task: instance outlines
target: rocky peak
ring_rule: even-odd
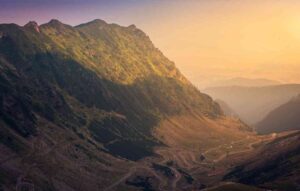
[[[43,28],[52,28],[62,33],[66,31],[67,30],[73,30],[72,26],[65,24],[56,19],[52,19],[47,23],[40,26]]]
[[[72,27],[68,25],[67,25],[56,19],[52,19],[47,23],[43,25],[50,27],[49,26],[51,27],[61,29],[59,28]]]
[[[51,19],[48,23],[48,24],[53,25],[61,25],[64,24],[59,21],[60,20],[55,19]]]
[[[75,27],[81,28],[79,27],[88,27],[86,26],[90,27],[88,26],[95,27],[103,27],[109,24],[106,23],[106,22],[100,19],[96,19],[87,23],[81,24]]]
[[[92,21],[89,23],[102,24],[107,24],[104,20],[98,19],[96,19]]]
[[[127,27],[130,29],[137,29],[137,27],[133,24],[132,24]]]
[[[23,26],[26,28],[32,29],[37,32],[39,33],[40,32],[38,24],[34,21],[31,21],[29,22],[25,25]]]

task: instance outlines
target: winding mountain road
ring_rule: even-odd
[[[165,191],[164,185],[166,180],[165,180],[155,172],[152,168],[148,166],[150,164],[147,164],[143,165],[137,165],[132,167],[125,175],[115,182],[111,184],[111,185],[104,189],[104,191],[111,191],[119,185],[123,183],[129,178],[139,169],[143,169],[151,173],[152,174],[160,181],[158,190],[161,191]],[[181,158],[181,160],[188,168],[189,169],[196,168],[200,165],[205,163],[203,162],[198,161],[195,157],[195,153],[191,151],[190,153],[185,150],[180,149],[176,149],[171,151],[180,156],[183,155],[189,154],[190,156],[191,161],[189,161],[185,158]],[[254,145],[263,141],[268,141],[274,139],[273,137],[266,138],[268,139],[260,138],[260,139],[253,142],[249,143],[245,149],[233,152],[224,153],[217,158],[213,160],[211,161],[215,163],[219,162],[225,158],[226,156],[241,153],[248,152],[254,150]],[[175,168],[171,166],[167,167],[170,168],[174,174],[174,176],[169,184],[169,189],[166,190],[174,191],[177,189],[177,185],[180,180],[182,177],[181,173]],[[172,158],[176,158],[175,155],[170,155],[170,153],[164,153],[164,150],[158,150],[157,153],[161,156],[161,160],[156,162],[161,165],[165,165],[165,163],[172,160]],[[236,141],[229,144],[223,144],[216,147],[210,148],[201,154],[205,156],[209,153],[222,148],[223,147],[234,145],[244,141],[246,140],[242,139],[237,141]]]

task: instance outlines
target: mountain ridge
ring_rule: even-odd
[[[288,101],[288,102],[281,105],[273,110],[261,121],[257,124],[255,128],[258,133],[266,134],[267,133],[276,133],[284,131],[293,130],[300,130],[300,121],[298,121],[298,117],[300,112],[300,95],[299,95]]]
[[[228,87],[233,86],[250,87],[259,87],[275,85],[280,85],[281,83],[281,82],[273,80],[262,78],[250,78],[238,77],[234,77],[236,78],[232,78],[224,80],[215,81],[210,84],[206,88],[206,89],[216,87]]]
[[[3,78],[11,82],[10,89],[25,89],[24,93],[16,92],[16,94],[24,94],[29,101],[28,105],[20,107],[19,114],[23,121],[28,121],[23,109],[31,110],[32,115],[41,115],[47,119],[63,126],[67,122],[76,127],[78,122],[83,125],[87,114],[77,112],[70,106],[69,99],[74,99],[84,107],[95,107],[100,110],[104,110],[104,113],[114,111],[126,117],[129,132],[124,133],[133,137],[142,135],[147,140],[155,139],[151,134],[151,130],[155,123],[165,116],[188,112],[192,110],[200,115],[206,115],[212,117],[223,115],[218,105],[209,96],[202,94],[190,83],[181,74],[172,62],[165,58],[161,52],[156,49],[148,37],[138,29],[105,24],[105,29],[99,28],[98,20],[92,22],[93,27],[89,31],[91,23],[82,25],[78,29],[64,24],[57,20],[51,20],[50,22],[39,26],[39,32],[32,31],[30,27],[22,27],[15,25],[0,25],[0,30],[4,35],[1,39],[0,45],[1,55],[1,62],[4,67],[2,75],[8,74]],[[9,120],[13,121],[17,118],[9,113],[14,107],[10,106],[6,108]],[[27,129],[29,134],[35,125],[29,125]],[[21,129],[25,126],[21,123],[14,128]],[[7,73],[12,73],[18,78],[13,78]],[[92,49],[98,50],[90,55]],[[121,130],[121,125],[114,134]],[[92,31],[94,25],[98,26]],[[83,118],[78,116],[83,114]]]

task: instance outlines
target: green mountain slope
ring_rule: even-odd
[[[39,26],[32,22],[22,27],[12,24],[0,25],[1,37],[0,41],[1,85],[1,120],[24,137],[35,134],[39,118],[43,118],[63,128],[70,128],[79,134],[84,134],[92,137],[104,146],[104,148],[118,155],[132,159],[137,159],[150,152],[147,148],[159,143],[151,134],[152,129],[163,117],[192,112],[215,117],[222,114],[219,108],[207,95],[202,94],[185,79],[171,61],[166,58],[151,42],[145,34],[134,26],[124,27],[113,24],[107,24],[103,21],[97,20],[76,27],[72,27],[53,19],[49,23]],[[128,156],[122,152],[125,143],[131,149],[141,150],[141,153],[134,156]],[[89,110],[93,110],[97,114],[91,114]]]

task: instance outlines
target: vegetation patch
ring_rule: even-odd
[[[172,168],[170,168],[166,166],[154,163],[153,162],[152,167],[153,169],[162,173],[167,177],[174,177],[175,175],[171,169]]]
[[[145,177],[137,176],[132,180],[128,180],[127,179],[126,184],[129,185],[141,188],[144,191],[155,191],[152,186],[150,182],[150,177]]]
[[[120,156],[120,157],[135,161],[136,161],[145,157],[150,156],[154,154],[152,150],[152,148],[156,145],[158,145],[154,142],[145,140],[121,140],[104,146],[109,150],[109,152],[112,154],[116,156]]]

